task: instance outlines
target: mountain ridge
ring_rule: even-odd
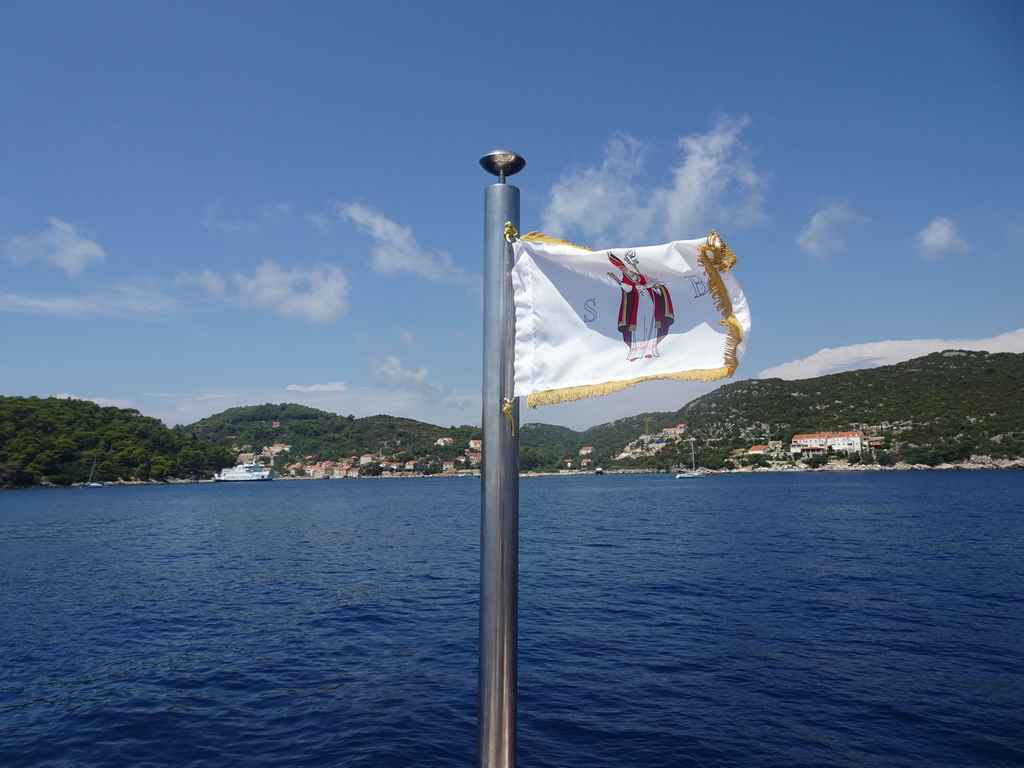
[[[735,450],[768,440],[789,441],[795,433],[868,429],[880,432],[892,448],[904,451],[908,457],[931,449],[980,452],[1000,459],[1024,456],[1024,402],[1012,396],[1024,374],[1024,354],[947,350],[894,364],[790,381],[779,379],[747,379],[728,383],[672,411],[647,412],[580,430],[527,419],[533,414],[523,414],[520,430],[520,466],[524,471],[562,466],[585,446],[592,447],[593,465],[612,463],[623,447],[641,435],[686,423],[689,433],[702,443],[704,457],[726,456]],[[480,437],[480,429],[469,425],[444,428],[418,421],[382,415],[360,419],[330,415],[354,427],[375,419],[381,422],[374,438],[381,443],[405,437],[409,447],[427,450],[435,437],[453,436],[464,449],[467,439]],[[657,466],[679,463],[682,457],[671,450],[663,453]]]
[[[528,420],[520,426],[520,469],[526,471],[579,467],[580,448],[590,447],[591,465],[659,469],[690,462],[688,441],[668,443],[640,458],[620,459],[624,446],[684,423],[703,467],[724,467],[742,449],[771,440],[786,443],[796,434],[829,431],[862,430],[877,437],[890,456],[912,463],[934,464],[982,455],[997,459],[1024,458],[1024,398],[1019,394],[1024,376],[1024,354],[947,350],[895,364],[798,380],[748,379],[728,383],[674,410],[643,413],[580,430]],[[233,407],[190,424],[171,428],[132,409],[104,408],[89,401],[0,396],[0,486],[81,483],[96,456],[105,479],[152,479],[205,476],[231,462],[231,456],[277,445],[276,463],[344,460],[369,454],[395,461],[419,460],[426,472],[440,472],[444,461],[468,460],[471,440],[481,439],[481,428],[469,424],[445,427],[385,414],[356,418],[291,403]]]

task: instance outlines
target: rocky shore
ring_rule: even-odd
[[[876,464],[857,464],[839,463],[829,464],[814,469],[801,465],[783,465],[772,467],[747,467],[731,470],[707,471],[708,474],[750,473],[755,472],[830,472],[861,471],[915,471],[938,470],[983,470],[1024,469],[1024,458],[1006,459],[996,459],[986,456],[972,456],[969,461],[937,465],[898,463],[890,466],[884,466]]]
[[[781,465],[769,467],[746,467],[729,470],[698,470],[701,474],[713,475],[726,474],[780,472],[828,472],[899,471],[1000,470],[1024,469],[1024,458],[1006,459],[996,459],[986,456],[972,456],[969,461],[936,465],[897,463],[891,466],[883,466],[875,464],[852,464],[840,463],[830,464],[814,469],[800,465]],[[212,480],[192,480],[171,478],[164,480],[121,480],[103,483],[109,486],[177,484],[182,483],[212,483]],[[564,470],[557,472],[522,472],[519,477],[536,477],[570,475],[593,475],[594,471]],[[673,474],[676,470],[634,469],[605,469],[603,474]],[[415,478],[420,477],[466,477],[467,475],[440,474],[434,475],[420,475],[413,472],[391,477]],[[310,480],[315,478],[298,478],[282,476],[276,480]],[[42,483],[34,488],[63,487]],[[85,484],[76,484],[70,487],[82,488]],[[382,479],[378,478],[356,478],[361,479]]]

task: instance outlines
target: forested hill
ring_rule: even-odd
[[[170,430],[158,419],[143,416],[136,410],[101,406],[91,401],[62,398],[10,397],[0,396],[0,488],[43,484],[66,485],[86,482],[91,477],[102,482],[198,477],[208,476],[220,468],[234,464],[234,455],[226,449],[195,438],[192,433]]]
[[[280,463],[305,459],[338,461],[369,453],[391,460],[419,459],[429,466],[453,458],[466,450],[470,440],[482,438],[481,428],[467,425],[443,427],[409,419],[384,415],[360,418],[339,415],[301,405],[284,403],[232,408],[204,419],[191,426],[177,428],[185,432],[194,431],[203,439],[236,449],[249,448],[257,451],[272,445],[289,446],[278,457]],[[550,469],[557,470],[566,458],[578,456],[580,448],[587,444],[595,448],[595,461],[618,454],[624,445],[648,428],[653,430],[666,416],[660,413],[659,419],[648,419],[646,415],[631,417],[580,432],[565,427],[536,423],[523,423],[520,432],[520,466],[524,471]],[[450,437],[455,442],[446,447],[435,445],[441,437]]]
[[[393,456],[400,455],[412,458],[433,452],[435,442],[442,437],[451,437],[460,448],[465,448],[469,440],[481,438],[481,428],[466,425],[442,427],[410,419],[385,415],[357,418],[351,415],[343,416],[297,404],[269,404],[231,408],[178,430],[197,433],[201,438],[229,447],[251,446],[255,451],[277,444],[290,446],[284,456],[293,459],[313,456],[318,460],[337,460],[366,453]]]
[[[792,381],[776,379],[748,380],[731,383],[693,401],[667,417],[665,423],[687,422],[690,432],[704,439],[751,443],[772,439],[788,441],[794,434],[872,428],[891,436],[895,444],[902,447],[954,445],[969,446],[974,453],[1000,458],[1024,457],[1024,354],[948,350],[892,365]]]
[[[591,445],[602,464],[640,435],[685,423],[703,456],[727,456],[733,450],[773,440],[789,441],[795,434],[871,428],[885,437],[888,446],[906,460],[928,462],[930,457],[964,457],[975,454],[1001,458],[1024,457],[1024,397],[1021,393],[1024,376],[1024,354],[948,350],[893,365],[838,373],[804,380],[754,379],[729,383],[675,411],[645,413],[577,432],[544,424],[524,424],[521,441],[540,450],[568,450],[571,445]],[[659,456],[661,463],[687,463],[689,451],[667,450]]]
[[[520,466],[524,471],[558,469],[589,445],[594,466],[614,466],[614,457],[639,436],[683,423],[697,442],[698,459],[705,465],[717,456],[718,463],[733,450],[772,440],[788,441],[798,433],[860,429],[882,436],[888,449],[910,463],[959,460],[973,454],[1002,458],[1024,457],[1024,354],[948,350],[894,365],[792,381],[772,379],[733,381],[675,411],[640,414],[581,431],[530,421],[544,411],[521,411]],[[276,457],[276,463],[313,457],[317,461],[338,460],[370,453],[397,461],[416,459],[433,468],[464,453],[482,431],[470,425],[444,427],[386,415],[356,418],[294,404],[270,404],[232,408],[191,425],[172,429],[133,410],[101,407],[89,401],[0,396],[0,487],[38,483],[69,484],[87,480],[94,456],[101,480],[204,476],[234,462],[235,454],[247,446],[256,451],[278,444],[291,446]],[[657,455],[658,466],[689,462],[688,445],[671,445]],[[440,437],[452,437],[452,445],[437,446]]]

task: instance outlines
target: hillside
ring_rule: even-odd
[[[697,440],[702,463],[718,466],[734,450],[770,440],[788,441],[797,433],[868,428],[886,438],[890,447],[905,459],[930,462],[976,453],[1004,459],[1024,455],[1024,409],[1018,383],[1024,376],[1024,354],[947,351],[889,366],[840,373],[798,381],[774,379],[733,381],[675,411],[645,413],[579,431],[529,420],[537,412],[523,412],[520,438],[522,470],[555,469],[585,446],[593,446],[593,465],[614,466],[614,457],[640,435],[684,422]],[[444,458],[433,443],[440,435],[456,437],[456,447],[463,449],[469,438],[480,437],[479,429],[467,426],[445,428],[384,415],[361,419],[338,416],[306,407],[284,404],[231,409],[202,421],[201,436],[228,445],[227,435],[236,435],[235,443],[264,444],[283,442],[293,445],[291,456],[337,459],[367,452],[391,453],[400,449],[414,456]],[[659,466],[689,462],[688,446],[670,447],[653,464]]]
[[[481,438],[481,428],[465,425],[458,427],[441,427],[410,419],[384,415],[356,418],[351,415],[343,416],[297,404],[269,404],[238,407],[205,418],[193,425],[176,428],[183,432],[195,432],[203,439],[237,451],[245,447],[258,451],[264,447],[280,444],[291,447],[281,454],[281,462],[312,457],[316,460],[336,460],[371,453],[392,457],[403,456],[413,457],[454,454],[454,450],[434,445],[440,437],[452,437],[459,448],[465,448],[469,440]]]
[[[728,384],[665,416],[668,423],[688,423],[689,433],[701,442],[704,457],[723,456],[736,449],[771,440],[789,441],[794,434],[861,429],[884,437],[890,451],[906,462],[932,464],[965,459],[974,454],[1008,459],[1024,456],[1024,400],[1019,391],[1024,372],[1024,354],[949,350],[889,366],[838,373],[811,379],[788,381],[778,379],[748,380]]]
[[[949,350],[893,365],[833,374],[807,380],[787,381],[773,379],[740,381],[723,387],[684,406],[674,416],[708,439],[740,441],[787,440],[795,433],[872,427],[890,434],[900,446],[931,446],[949,443],[971,443],[978,451],[994,456],[1020,456],[1024,447],[1024,401],[1020,383],[1024,375],[1024,355]]]
[[[775,439],[787,444],[794,434],[861,429],[882,438],[889,459],[932,464],[983,455],[998,459],[1024,458],[1024,404],[1020,384],[1024,377],[1024,354],[948,350],[898,364],[795,381],[773,379],[736,381],[672,411],[640,414],[580,431],[526,420],[544,411],[524,412],[520,435],[520,464],[522,471],[559,469],[584,446],[593,446],[592,466],[661,468],[690,462],[688,441],[669,445],[654,456],[616,461],[615,457],[640,436],[685,422],[696,443],[698,463],[707,467],[725,467],[733,451]],[[103,480],[202,476],[231,463],[238,452],[283,444],[291,447],[275,458],[278,465],[299,460],[336,461],[369,453],[394,461],[420,460],[430,472],[465,453],[470,440],[482,437],[480,428],[468,425],[444,427],[386,415],[356,418],[289,403],[232,408],[188,426],[171,429],[130,409],[103,408],[89,401],[0,397],[0,486],[39,483],[69,484],[86,480],[94,457]],[[452,437],[452,445],[436,446],[440,437]]]
[[[161,421],[142,415],[134,410],[100,406],[94,402],[61,398],[10,397],[0,396],[0,488],[43,484],[68,485],[88,481],[95,459],[96,469],[94,479],[106,482],[208,476],[218,469],[234,464],[234,456],[227,450],[166,427]]]

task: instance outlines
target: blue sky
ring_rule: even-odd
[[[512,180],[522,191],[522,226],[596,248],[650,244],[719,232],[740,259],[734,272],[750,303],[754,329],[736,378],[798,378],[904,360],[948,347],[1024,352],[1024,151],[1024,11],[1018,2],[568,2],[480,3],[200,2],[150,3],[5,0],[0,18],[0,395],[77,396],[183,424],[237,405],[293,401],[356,417],[384,413],[445,425],[480,422],[483,194],[492,181],[477,160],[499,146],[522,153],[528,167]],[[655,381],[608,397],[523,411],[522,418],[581,429],[644,411],[675,409],[718,385]]]

